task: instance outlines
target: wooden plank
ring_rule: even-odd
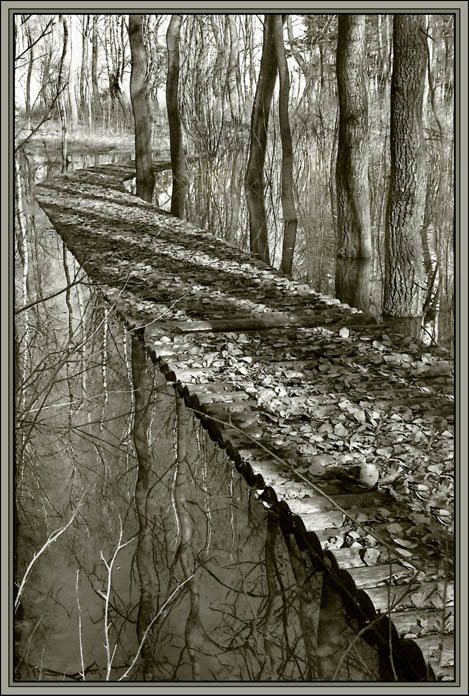
[[[320,511],[310,514],[303,512],[301,516],[308,531],[313,531],[319,536],[321,540],[326,539],[330,536],[344,535],[348,530],[353,529],[363,530],[364,534],[368,533],[367,530],[371,533],[374,528],[369,524],[377,520],[379,513],[375,507],[368,507],[355,511],[349,510],[350,518],[339,511]],[[353,521],[360,515],[360,520],[356,523]]]
[[[455,643],[455,635],[445,635],[441,636],[439,633],[435,633],[413,639],[418,644],[421,649],[425,659],[431,662],[434,660],[437,665],[450,666],[454,663]]]
[[[248,449],[257,449],[258,445],[256,439],[252,439],[236,429],[227,428],[220,426],[220,435],[222,443],[229,444],[234,451],[239,448]]]
[[[416,582],[411,585],[398,585],[387,587],[383,587],[367,588],[366,592],[372,600],[376,608],[382,611],[387,611],[390,606],[389,601],[395,610],[402,610],[408,608],[415,609],[417,604],[419,608],[424,609],[439,608],[442,604],[441,593],[436,582],[424,583]],[[449,581],[447,589],[447,598],[446,602],[449,607],[454,603],[454,584]]]
[[[427,610],[409,609],[405,611],[392,612],[391,618],[400,634],[404,635],[409,633],[413,634],[417,632],[423,635],[430,633],[439,632],[443,614],[442,610],[431,609]],[[444,633],[452,633],[454,629],[454,606],[447,606],[444,611],[445,621]]]
[[[331,551],[335,557],[338,563],[340,568],[348,569],[352,568],[365,566],[365,564],[361,557],[360,552],[364,550],[364,549],[356,547],[346,547],[348,548],[335,549],[331,549]]]
[[[201,377],[209,377],[212,373],[212,375],[216,372],[210,368],[192,368],[188,367],[184,368],[177,368],[173,369],[171,364],[169,362],[166,366],[166,371],[169,375],[173,374],[176,381],[182,382],[189,381],[196,378]]]
[[[356,514],[361,513],[363,509],[372,508],[374,505],[381,506],[395,503],[392,497],[378,491],[365,491],[358,493],[349,493],[331,496],[334,502],[330,501],[324,496],[310,488],[308,496],[289,501],[289,505],[292,512],[301,515],[316,512],[337,509],[336,504],[348,511],[353,512],[352,508],[356,507]],[[308,485],[305,481],[304,487],[306,493],[308,490]]]
[[[344,522],[344,514],[340,511],[331,510],[329,511],[319,511],[312,514],[301,514],[301,518],[305,525],[307,531],[314,531],[321,530],[325,528],[331,528],[335,527],[336,531],[342,527]]]
[[[229,382],[223,381],[219,381],[207,382],[193,383],[189,382],[187,383],[193,393],[202,394],[217,393],[225,391],[226,392],[233,390],[233,384]]]
[[[393,579],[408,577],[412,575],[412,571],[398,563],[391,563],[391,566],[388,564],[350,568],[349,571],[359,589],[375,588],[379,585],[385,583],[393,582]]]
[[[451,681],[455,681],[455,669],[453,665],[449,666],[443,666],[432,664],[432,667],[435,673],[435,675],[439,682]]]
[[[338,327],[354,326],[358,324],[373,324],[374,319],[371,315],[357,313],[351,314],[342,309],[342,313],[337,312],[332,315],[299,313],[295,315],[272,312],[246,318],[233,317],[221,320],[203,321],[182,321],[154,322],[153,327],[154,334],[160,332],[161,336],[166,332],[184,333],[197,332],[221,332],[226,333],[290,327],[313,327],[326,326],[330,328],[334,325]]]
[[[238,424],[240,418],[244,418],[246,412],[249,418],[259,414],[257,407],[257,401],[253,401],[251,398],[242,402],[231,402],[222,401],[218,403],[214,401],[212,402],[205,401],[208,405],[209,403],[214,404],[207,406],[207,412],[208,414],[226,421],[231,417],[233,422]],[[212,397],[213,395],[218,396],[212,392],[206,396]],[[219,393],[227,393],[221,391]],[[244,394],[246,392],[240,392]]]
[[[212,391],[214,392],[207,392],[206,394],[198,393],[198,399],[201,404],[208,404],[222,402],[230,403],[243,401],[244,403],[250,399],[250,395],[245,392],[239,391],[222,391],[218,392]]]

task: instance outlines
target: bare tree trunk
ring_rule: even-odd
[[[50,45],[46,50],[44,60],[42,63],[41,72],[41,84],[38,99],[42,112],[45,112],[49,107],[49,95],[50,89],[49,84],[50,69],[52,58],[52,46]]]
[[[72,130],[78,123],[77,89],[77,74],[76,67],[74,64],[72,51],[73,47],[72,43],[75,29],[76,15],[70,15],[70,22],[71,30],[69,33],[69,39],[67,57],[68,90],[70,110],[70,115],[69,119]]]
[[[179,41],[182,15],[172,15],[168,28],[166,38],[168,54],[168,68],[166,90],[166,101],[169,125],[171,162],[172,168],[172,183],[171,214],[184,219],[187,187],[187,178],[185,154],[184,152],[181,120],[178,101],[179,67]]]
[[[28,55],[28,66],[26,82],[25,106],[26,112],[27,126],[28,130],[31,130],[31,83],[34,59],[34,47],[29,22],[24,19],[25,31],[25,36],[29,50]]]
[[[395,15],[393,21],[393,68],[391,88],[391,177],[388,201],[385,241],[385,278],[383,314],[396,328],[413,335],[419,335],[422,315],[423,268],[420,235],[423,217],[425,181],[424,176],[422,109],[427,57],[424,30],[424,16],[416,14],[410,15]]]
[[[338,22],[339,27],[337,49],[337,80],[340,112],[339,119],[339,135],[336,171],[338,214],[338,247],[337,254],[339,258],[371,258],[372,252],[370,210],[370,199],[368,179],[368,103],[365,77],[366,53],[365,15],[350,15],[340,14]]]
[[[342,301],[365,312],[369,312],[370,308],[372,286],[371,281],[373,265],[372,259],[365,259],[361,258],[355,259],[338,258],[336,261],[335,284],[335,295]]]
[[[97,69],[98,59],[98,42],[97,25],[98,19],[97,15],[93,15],[92,34],[92,45],[91,68],[92,99],[93,109],[93,116],[98,115],[101,111],[99,98],[98,79]]]
[[[230,104],[231,118],[233,125],[237,123],[240,117],[240,103],[241,99],[239,87],[239,43],[235,16],[228,13],[225,17],[227,25],[227,31],[229,39],[228,83],[229,87],[228,91]]]
[[[81,29],[82,33],[82,49],[80,73],[80,103],[81,115],[84,121],[85,119],[85,115],[87,112],[87,97],[90,98],[87,94],[86,75],[88,63],[88,41],[90,22],[90,15],[84,15],[82,19]]]
[[[297,229],[297,216],[294,198],[293,183],[293,152],[291,131],[289,117],[289,98],[290,80],[284,45],[283,27],[284,21],[281,15],[273,15],[273,30],[276,56],[278,68],[280,88],[279,97],[279,119],[282,148],[282,172],[281,176],[282,196],[282,204],[284,223],[284,230],[281,269],[285,275],[291,277]]]
[[[68,27],[67,22],[63,15],[60,15],[60,20],[63,27],[63,44],[61,57],[59,67],[59,71],[57,83],[57,93],[59,94],[58,105],[61,124],[61,143],[62,165],[62,172],[66,172],[68,165],[67,138],[67,125],[65,99],[64,88],[65,88],[64,79],[64,66],[67,54],[68,46]]]
[[[194,529],[194,525],[189,509],[186,495],[190,473],[190,466],[188,461],[189,425],[189,412],[185,407],[183,397],[176,392],[177,434],[177,448],[176,469],[173,486],[173,494],[179,534],[179,542],[178,553],[185,581],[189,581],[188,585],[190,601],[190,606],[184,630],[185,645],[191,664],[192,678],[195,682],[201,679],[200,660],[199,656],[201,640],[200,603],[200,599],[197,579],[193,577],[195,568],[192,540]]]
[[[263,48],[259,75],[251,118],[250,152],[245,181],[245,190],[249,214],[250,236],[250,249],[264,261],[270,263],[266,214],[264,198],[264,168],[267,140],[267,135],[271,101],[276,80],[277,64],[273,32],[273,15],[265,15],[264,28]]]
[[[155,465],[148,439],[151,423],[151,403],[154,387],[150,372],[146,365],[146,354],[141,337],[132,334],[132,355],[131,360],[132,378],[135,401],[135,412],[133,430],[133,437],[138,469],[135,491],[135,500],[139,526],[136,558],[140,588],[140,598],[137,622],[137,635],[140,642],[155,613],[157,603],[156,590],[158,582],[154,564],[153,538],[153,529],[149,512],[153,483],[151,475]],[[147,640],[142,647],[143,668],[145,680],[151,681],[154,677],[152,659],[152,647],[151,640]]]
[[[147,63],[147,54],[143,39],[142,25],[143,21],[143,15],[129,14],[129,35],[131,54],[131,68],[130,89],[135,128],[136,191],[137,196],[151,203],[154,185],[154,177],[151,153],[151,120],[146,85]]]

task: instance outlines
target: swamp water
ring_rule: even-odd
[[[377,653],[360,641],[355,642],[332,590],[322,584],[322,573],[313,571],[291,535],[284,536],[275,518],[264,508],[235,469],[146,358],[137,339],[128,332],[94,285],[90,284],[33,198],[33,183],[58,172],[52,162],[18,156],[15,246],[16,321],[15,326],[16,419],[16,579],[19,587],[15,643],[15,680],[39,681],[330,680],[372,680],[377,678]],[[214,196],[216,172],[200,169],[198,178],[213,181],[191,197],[193,207],[205,210],[207,190]],[[71,159],[74,168],[120,161],[116,155]],[[159,183],[158,203],[163,206],[169,190],[166,172]],[[46,302],[34,303],[37,298],[51,296]],[[208,218],[199,224],[215,224]]]

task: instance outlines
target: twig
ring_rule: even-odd
[[[389,656],[391,667],[393,673],[394,681],[399,681],[395,667],[394,661],[392,641],[392,626],[389,620],[388,629],[388,636]],[[391,589],[392,569],[392,565],[391,556],[388,551],[389,576],[388,591],[388,607],[391,603]]]
[[[151,628],[155,622],[161,615],[166,607],[175,595],[181,590],[183,586],[187,583],[194,577],[195,573],[187,578],[179,585],[175,589],[164,603],[158,612],[146,628],[138,647],[138,649],[131,664],[124,674],[116,681],[121,681],[125,679],[133,668],[138,659],[145,640]]]
[[[55,24],[55,19],[51,19],[47,24],[40,35],[33,41],[29,43],[22,53],[15,57],[15,61],[19,60],[24,55],[36,44],[43,38],[51,33],[51,31],[47,31],[51,25]]]
[[[106,662],[106,682],[110,679],[112,664],[117,647],[117,641],[111,653],[111,649],[109,631],[110,626],[109,615],[110,595],[112,587],[112,572],[115,561],[119,552],[135,539],[135,535],[126,542],[122,544],[123,529],[121,516],[119,514],[119,520],[120,526],[118,543],[110,561],[108,563],[105,559],[102,550],[100,554],[107,571],[107,582],[106,593],[99,593],[105,600],[104,620],[105,646],[107,659]]]
[[[14,606],[15,612],[19,605],[21,596],[25,585],[34,565],[44,551],[64,533],[70,526],[73,522],[77,514],[82,501],[86,493],[83,493],[70,519],[65,526],[56,530],[50,534],[48,538],[39,551],[35,553],[26,570],[18,590]]]
[[[54,105],[60,95],[65,89],[68,85],[68,82],[63,85],[63,86],[55,95],[50,105],[49,105],[47,114],[43,118],[40,122],[30,133],[22,142],[15,146],[14,152],[16,152],[22,148],[41,127],[45,123],[50,120],[51,120],[52,116],[51,112]]]
[[[46,302],[51,299],[67,291],[72,287],[77,284],[81,282],[81,279],[77,278],[78,273],[73,280],[65,287],[43,298],[40,298],[27,304],[26,304],[15,310],[15,315],[27,310],[38,304]]]
[[[443,650],[443,645],[445,628],[446,614],[446,605],[448,585],[448,529],[446,526],[445,545],[445,571],[443,591],[442,602],[441,623],[439,639],[439,643],[440,655],[439,662],[441,665],[441,658]]]
[[[189,290],[181,296],[176,299],[173,303],[162,312],[158,316],[147,323],[129,329],[130,334],[135,331],[139,331],[149,326],[155,322],[159,320],[171,311],[174,306],[192,292]]]
[[[79,574],[81,570],[77,569],[76,574],[76,597],[78,612],[78,623],[79,645],[80,651],[81,673],[82,681],[86,681],[85,671],[83,650],[82,637],[82,620],[81,607],[79,597]]]

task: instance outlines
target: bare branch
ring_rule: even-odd
[[[54,105],[61,93],[65,90],[68,85],[68,81],[58,90],[53,99],[49,107],[48,112],[43,118],[40,122],[22,142],[15,146],[15,153],[25,145],[31,138],[41,127],[45,122],[49,121],[52,117],[51,112]]]
[[[119,552],[134,540],[135,536],[131,537],[128,541],[122,543],[123,531],[122,520],[119,515],[119,520],[120,526],[118,543],[109,562],[106,561],[101,550],[101,558],[107,570],[107,581],[106,592],[99,593],[105,601],[104,620],[105,646],[107,659],[106,662],[106,681],[110,680],[112,665],[117,647],[117,641],[111,652],[111,648],[109,632],[110,625],[109,616],[110,596],[112,588],[112,575],[113,567]]]
[[[19,586],[14,606],[16,611],[19,605],[22,594],[27,580],[31,572],[33,567],[39,558],[47,549],[55,541],[68,529],[73,522],[77,514],[85,495],[84,491],[71,517],[64,527],[58,529],[51,533],[46,541],[38,552],[34,554],[33,558],[28,565],[22,580]]]
[[[76,574],[76,596],[78,612],[78,632],[80,653],[81,669],[80,674],[84,682],[86,680],[86,672],[84,664],[83,646],[82,637],[82,618],[80,601],[79,596],[79,574],[81,570],[77,569]]]
[[[47,31],[51,25],[55,23],[55,19],[51,19],[38,37],[38,38],[28,45],[22,53],[15,57],[15,61],[18,60],[28,52],[36,44],[43,38],[51,33],[51,31]]]
[[[77,279],[78,273],[73,280],[65,287],[49,295],[44,298],[40,298],[27,304],[22,306],[15,310],[15,315],[27,310],[38,304],[47,302],[49,300],[65,292],[75,285],[81,282],[82,279],[78,278]],[[84,274],[83,278],[86,276]]]
[[[158,612],[152,620],[148,625],[143,635],[139,645],[137,651],[131,664],[124,674],[117,681],[121,681],[125,679],[133,668],[139,657],[141,650],[149,632],[156,621],[161,615],[167,606],[171,601],[176,594],[181,590],[183,586],[187,583],[194,577],[195,573],[194,573],[183,581],[180,585],[179,584],[164,603]]]

